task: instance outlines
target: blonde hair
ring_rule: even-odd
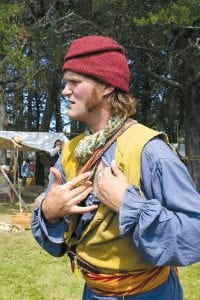
[[[115,89],[113,93],[109,96],[108,100],[108,104],[112,112],[112,115],[116,115],[122,117],[128,117],[134,115],[136,112],[136,106],[137,102],[135,98],[131,95],[127,93],[117,89]]]

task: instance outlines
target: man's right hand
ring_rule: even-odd
[[[83,173],[71,180],[65,184],[61,184],[61,175],[59,171],[55,168],[51,168],[50,171],[54,176],[54,181],[47,196],[43,202],[41,207],[43,215],[48,224],[53,224],[57,223],[60,219],[66,215],[77,214],[82,214],[86,212],[92,211],[98,208],[97,204],[86,207],[79,206],[80,202],[86,199],[86,198],[92,191],[92,182],[88,180],[89,176],[90,176],[90,172]]]

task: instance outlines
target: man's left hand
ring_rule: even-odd
[[[95,190],[98,199],[104,204],[112,210],[116,212],[119,212],[120,207],[124,192],[128,187],[129,185],[127,179],[120,169],[118,167],[115,161],[112,161],[112,162],[110,167],[106,167],[97,173],[97,182]]]

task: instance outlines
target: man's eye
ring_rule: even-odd
[[[61,81],[61,88],[64,89],[67,83],[67,81],[63,79]]]
[[[73,85],[75,85],[79,82],[75,80],[71,80],[69,83]]]

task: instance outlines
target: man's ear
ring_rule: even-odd
[[[108,85],[106,84],[103,89],[103,91],[102,95],[105,96],[109,96],[115,89],[116,88],[110,85]]]

